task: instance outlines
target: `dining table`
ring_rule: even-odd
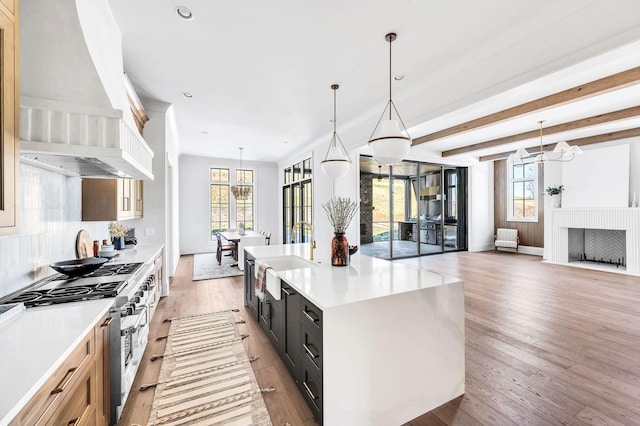
[[[238,231],[224,231],[220,232],[221,236],[228,241],[236,245],[236,249],[234,253],[234,260],[238,260],[237,254],[238,252],[237,248],[240,241],[242,237],[255,237],[263,235],[254,231],[249,230],[242,233]]]

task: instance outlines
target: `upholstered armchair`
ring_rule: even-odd
[[[519,238],[517,229],[498,228],[494,237],[494,252],[497,252],[497,248],[510,248],[515,249],[516,255],[518,252]]]

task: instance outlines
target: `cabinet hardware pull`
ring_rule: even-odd
[[[110,318],[104,319],[106,320],[102,323],[100,327],[108,327],[111,323],[113,319],[113,317],[108,317]]]
[[[60,383],[56,388],[52,390],[50,394],[53,395],[63,392],[65,388],[70,382],[73,378],[74,377],[78,367],[72,367],[74,368],[70,368],[63,378],[63,379]]]
[[[304,349],[311,358],[314,359],[320,356],[318,355],[320,354],[316,354],[305,344],[303,344],[303,347]]]
[[[303,314],[311,321],[314,323],[315,323],[319,320],[317,318],[313,318],[308,312],[309,311],[303,310]]]
[[[313,400],[318,399],[318,397],[314,395],[312,391],[310,389],[306,382],[307,381],[303,381],[303,383],[302,383],[306,391],[311,398]]]
[[[294,293],[291,292],[284,288],[281,288],[282,291],[288,296],[290,296],[294,294]]]

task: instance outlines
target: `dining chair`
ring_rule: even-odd
[[[217,239],[217,247],[216,258],[220,266],[221,263],[223,252],[231,252],[235,260],[237,257],[237,248],[235,244],[231,243],[223,243],[221,236],[218,232],[216,235]]]

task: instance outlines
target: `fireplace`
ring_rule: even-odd
[[[600,258],[604,261],[622,259],[625,267],[605,264],[610,271],[640,275],[640,208],[595,208],[589,209],[564,208],[552,210],[551,221],[551,240],[550,261],[555,263],[589,267],[598,263],[580,262],[579,252],[589,258]]]
[[[574,228],[568,228],[568,262],[587,262],[605,265],[613,265],[617,268],[624,268],[626,264],[626,231],[622,230],[594,229]]]

